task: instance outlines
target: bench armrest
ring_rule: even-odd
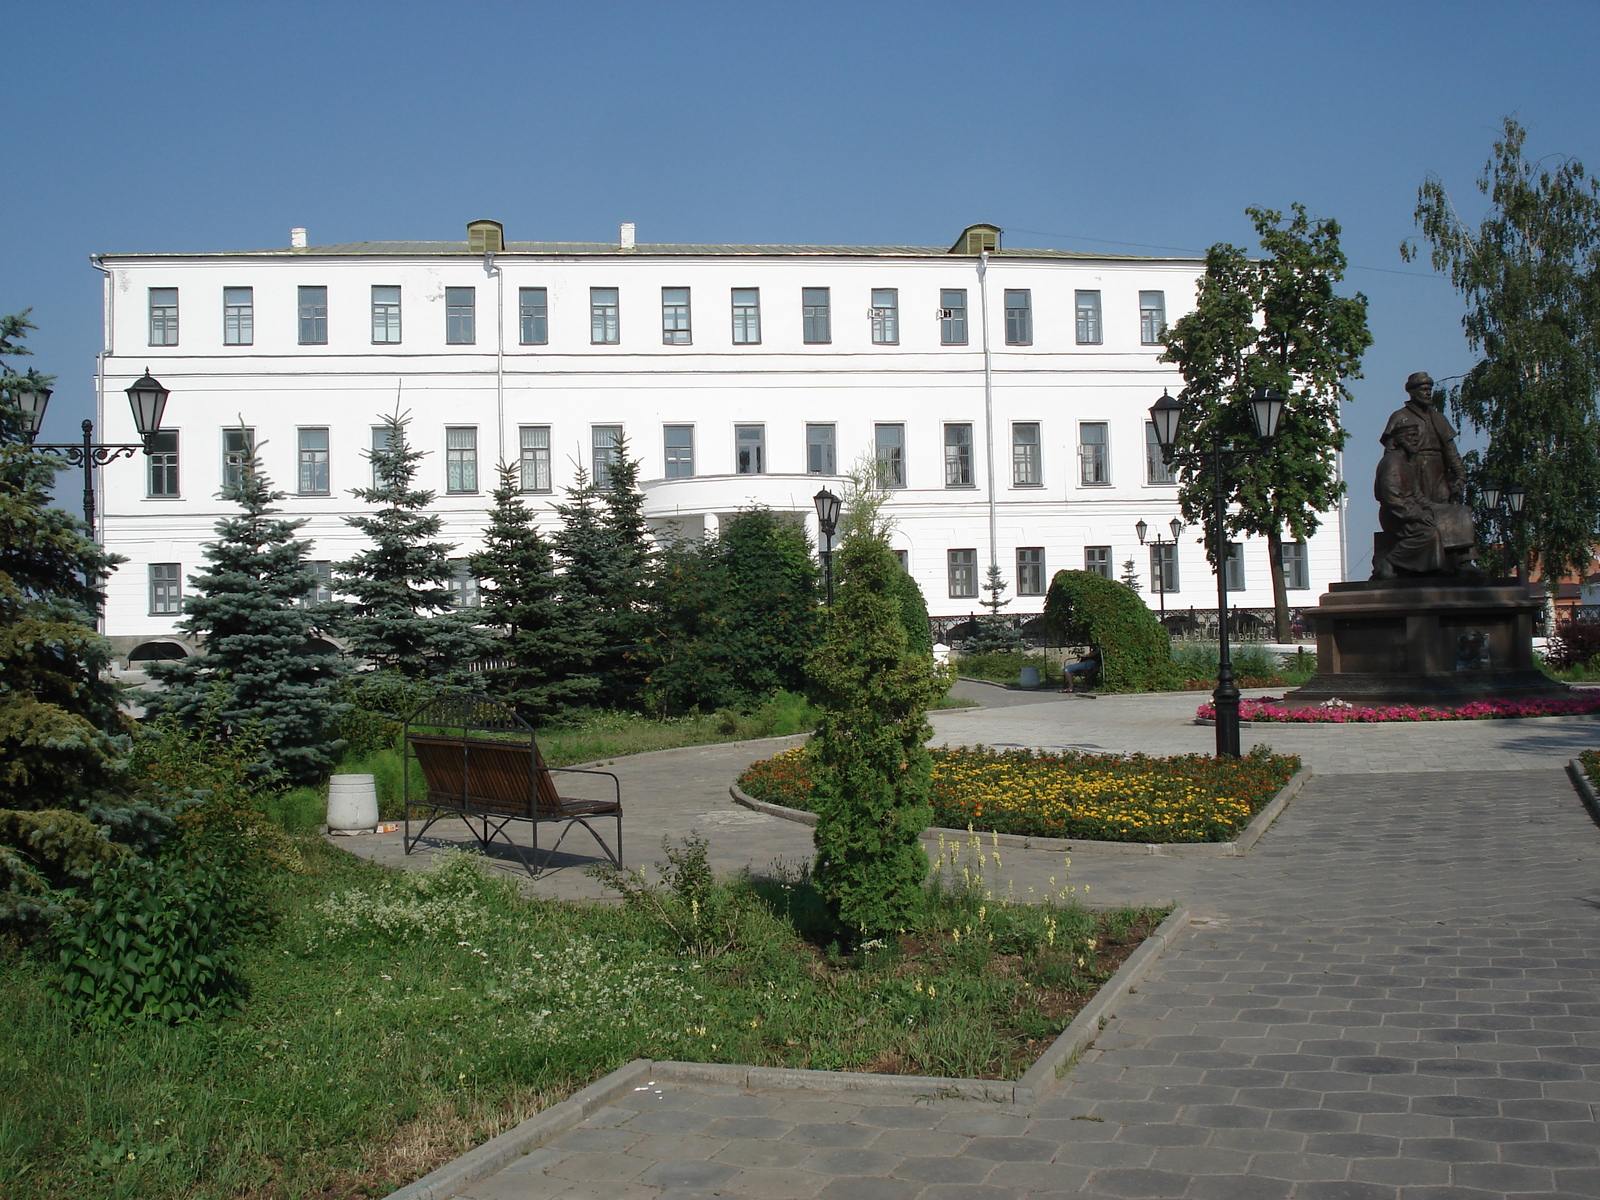
[[[607,777],[612,780],[617,803],[620,805],[620,781],[614,773],[586,768],[562,768],[540,767],[548,773],[569,773],[588,774]]]

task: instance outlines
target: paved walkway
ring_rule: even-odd
[[[1558,768],[1576,749],[1600,744],[1600,722],[1566,720],[1267,731],[1274,748],[1305,754],[1318,774],[1250,855],[1237,859],[1077,858],[1070,875],[1091,902],[1180,900],[1197,918],[1119,1011],[1058,1093],[1032,1107],[660,1084],[634,1094],[462,1194],[473,1199],[783,1197],[946,1200],[1063,1196],[1221,1200],[1439,1200],[1600,1195],[1600,834]],[[720,867],[809,855],[809,830],[735,809],[722,798],[732,773],[776,744],[746,743],[641,756],[618,764],[637,820],[676,837],[689,826],[708,832]],[[1212,731],[1185,724],[1197,697],[1063,699],[976,713],[936,714],[940,737],[953,743],[1084,745],[1158,753],[1207,749]],[[1059,855],[1006,852],[991,881],[1023,893],[1064,870]],[[535,888],[551,895],[584,894],[573,870],[554,872]],[[656,838],[634,832],[630,858],[646,856]],[[351,848],[379,850],[372,839],[350,839]]]

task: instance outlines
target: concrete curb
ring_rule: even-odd
[[[891,1075],[759,1066],[634,1059],[578,1092],[410,1184],[389,1194],[386,1200],[448,1200],[462,1190],[557,1137],[615,1099],[653,1081],[718,1083],[742,1088],[866,1093],[914,1098],[961,1099],[1020,1105],[1033,1104],[1053,1091],[1084,1049],[1093,1042],[1118,1005],[1143,978],[1190,920],[1190,909],[1176,909],[1147,937],[1018,1081]]]
[[[1592,819],[1600,825],[1600,798],[1589,780],[1581,762],[1577,759],[1571,759],[1567,765],[1568,774]]]
[[[1274,796],[1234,841],[1222,843],[1127,843],[1049,838],[979,832],[941,827],[929,827],[921,836],[928,841],[960,842],[969,838],[979,838],[984,845],[999,848],[1108,855],[1196,858],[1236,857],[1247,853],[1278,817],[1311,776],[1310,767],[1302,767]],[[765,814],[811,826],[819,821],[816,814],[748,797],[735,783],[729,787],[730,797],[740,805]]]
[[[652,1060],[636,1059],[613,1071],[559,1103],[539,1112],[512,1128],[389,1195],[386,1200],[447,1200],[478,1180],[495,1173],[514,1160],[538,1148],[649,1078]]]

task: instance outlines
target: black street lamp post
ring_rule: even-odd
[[[1209,456],[1213,479],[1212,535],[1219,604],[1219,660],[1217,684],[1212,694],[1215,719],[1217,756],[1240,757],[1239,692],[1234,679],[1229,646],[1226,566],[1229,549],[1226,532],[1224,474],[1237,461],[1261,450],[1223,446],[1221,435],[1215,435],[1208,450],[1198,451],[1199,456]],[[1170,465],[1184,406],[1165,392],[1149,411],[1164,458]],[[1257,387],[1250,401],[1252,418],[1261,444],[1268,443],[1275,435],[1285,398],[1274,389]]]
[[[826,602],[831,608],[834,598],[833,553],[833,539],[836,532],[841,503],[839,498],[824,488],[815,495],[814,500],[819,530],[824,540],[821,556],[824,564]]]
[[[1172,534],[1170,541],[1159,537],[1147,543],[1148,524],[1142,519],[1136,523],[1135,530],[1141,545],[1150,545],[1156,547],[1172,546],[1176,547],[1184,526],[1180,519],[1175,518],[1168,524]],[[1166,561],[1163,555],[1159,560],[1161,564],[1157,586],[1160,597],[1160,611],[1164,624],[1166,581]]]
[[[151,453],[150,439],[159,429],[169,392],[146,369],[145,375],[126,390],[137,429],[142,439],[142,444],[96,443],[93,439],[93,422],[86,419],[82,422],[82,440],[78,443],[39,444],[34,441],[40,431],[51,394],[49,389],[31,389],[14,391],[9,398],[24,414],[27,434],[32,448],[61,456],[69,466],[83,466],[83,504],[84,518],[92,537],[95,529],[94,470],[121,457],[131,457],[137,452]]]

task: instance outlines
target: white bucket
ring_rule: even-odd
[[[331,833],[368,832],[375,828],[380,818],[374,776],[370,774],[334,774],[329,779],[327,822]]]

